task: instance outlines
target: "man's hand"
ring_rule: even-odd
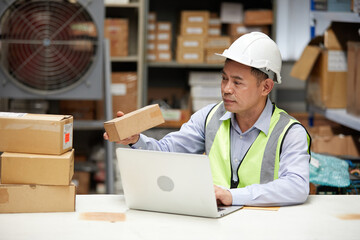
[[[118,143],[123,145],[127,145],[136,143],[139,139],[140,138],[140,134],[136,134],[128,138],[122,140],[116,143]],[[117,113],[117,117],[121,117],[125,114],[121,111],[118,111]],[[103,134],[103,138],[106,140],[110,139],[109,138],[107,133],[106,132]]]
[[[215,185],[214,186],[215,194],[218,206],[219,205],[223,205],[227,206],[232,205],[232,196],[230,192],[230,191],[227,190],[222,188]]]

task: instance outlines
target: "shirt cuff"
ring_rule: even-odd
[[[252,198],[251,194],[248,189],[248,188],[244,187],[246,188],[237,188],[229,189],[229,190],[232,195],[232,205],[248,205],[249,202],[251,202]]]
[[[144,139],[144,135],[140,134],[140,136],[137,142],[133,144],[129,145],[131,144],[128,145],[132,148],[135,149],[146,149],[146,143]]]

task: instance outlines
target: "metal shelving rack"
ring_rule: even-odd
[[[314,115],[314,113],[318,113],[322,115],[328,119],[358,131],[360,131],[360,117],[358,117],[348,114],[345,109],[325,109],[309,104],[308,109],[310,118],[310,122]],[[331,21],[344,22],[349,22],[360,23],[360,15],[356,13],[348,12],[336,12],[318,11],[314,11],[312,8],[310,12],[310,17],[312,24],[310,27],[311,38],[315,37],[316,27],[316,23],[320,21],[324,21],[330,23]]]
[[[147,0],[131,0],[127,3],[105,3],[105,8],[130,8],[135,9],[135,13],[137,14],[137,33],[136,35],[137,39],[129,39],[129,43],[131,44],[135,43],[129,53],[129,56],[119,57],[108,57],[107,60],[109,64],[108,74],[111,75],[111,63],[132,63],[136,64],[136,70],[138,78],[138,107],[142,107],[144,87],[144,64],[145,58],[144,54],[145,40],[145,20],[146,4]],[[106,192],[111,194],[115,192],[114,183],[115,181],[114,176],[115,172],[114,165],[114,155],[115,143],[107,141],[105,141],[106,151]],[[112,114],[111,89],[111,76],[108,76],[109,81],[105,87],[105,98],[107,98],[105,109],[106,109],[106,119],[109,120],[113,117]],[[94,121],[90,124],[80,121],[75,123],[75,127],[80,129],[84,127],[97,129],[96,128],[103,129],[103,122]]]

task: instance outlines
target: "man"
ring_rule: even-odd
[[[119,142],[125,145],[129,144],[132,148],[165,151],[205,154],[209,156],[214,184],[216,198],[219,203],[227,205],[279,206],[304,203],[309,193],[309,183],[310,137],[304,127],[296,120],[270,102],[268,96],[273,88],[275,82],[280,84],[281,57],[277,44],[264,34],[257,32],[253,32],[238,38],[229,48],[219,55],[227,58],[222,71],[221,90],[223,102],[207,106],[193,114],[188,122],[183,125],[179,131],[170,133],[158,141],[142,134],[138,134]],[[106,132],[103,137],[107,139]],[[124,114],[119,112],[119,117]]]

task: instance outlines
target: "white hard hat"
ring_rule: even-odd
[[[281,83],[281,78],[280,74],[282,63],[280,52],[276,43],[265,34],[260,32],[253,32],[243,35],[233,42],[229,48],[225,50],[222,54],[216,54],[248,66],[256,68],[265,73],[275,82],[279,84]]]

